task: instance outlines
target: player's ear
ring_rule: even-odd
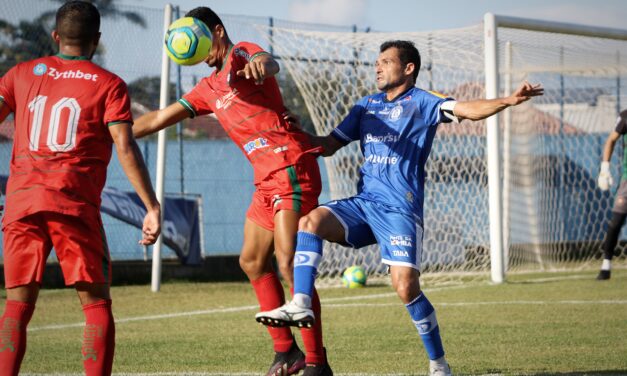
[[[60,42],[60,36],[56,30],[52,30],[51,35],[52,38],[56,44],[59,44]]]
[[[414,63],[410,62],[406,64],[405,69],[405,75],[412,76],[416,68]]]
[[[224,28],[222,25],[218,24],[214,27],[214,34],[218,39],[222,39],[226,33]]]

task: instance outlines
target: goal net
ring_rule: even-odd
[[[511,272],[577,269],[590,267],[597,256],[613,196],[597,188],[595,183],[604,139],[613,128],[624,89],[625,68],[621,68],[620,59],[627,60],[627,43],[603,38],[501,28],[498,32],[500,96],[510,92],[523,80],[543,84],[546,94],[500,114],[504,251],[507,270]],[[393,39],[413,40],[421,54],[422,63],[417,86],[447,94],[461,101],[485,97],[483,24],[461,29],[414,33],[335,33],[273,28],[267,31],[271,45],[283,68],[288,70],[303,96],[317,133],[325,136],[346,116],[354,103],[362,96],[376,92],[374,65],[381,42]],[[423,276],[447,280],[462,278],[487,278],[490,270],[490,251],[486,154],[486,122],[463,121],[459,124],[440,124],[427,166],[424,213]],[[365,267],[370,276],[380,276],[388,271],[380,262],[378,245],[356,250],[326,243],[319,272],[322,277],[336,278],[346,267],[357,264]],[[354,195],[363,158],[357,141],[325,160],[332,200]],[[613,166],[614,178],[618,181],[621,149],[614,154]],[[624,263],[625,250],[621,248],[621,259]]]

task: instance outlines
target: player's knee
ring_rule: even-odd
[[[420,285],[416,282],[411,279],[405,278],[404,279],[400,279],[395,282],[393,287],[394,287],[400,299],[406,304],[410,302],[416,298],[420,293]]]
[[[319,235],[320,228],[321,218],[320,214],[315,210],[305,216],[300,218],[299,223],[299,231],[308,232],[314,234]]]
[[[263,262],[257,258],[253,258],[247,257],[240,255],[239,260],[239,264],[241,268],[247,276],[251,277],[255,277],[255,276],[260,274],[263,270]]]

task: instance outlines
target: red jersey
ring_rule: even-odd
[[[310,143],[307,135],[300,130],[290,126],[283,118],[282,114],[286,111],[276,79],[273,77],[265,79],[262,85],[256,85],[253,80],[238,76],[237,71],[242,70],[246,64],[257,56],[266,53],[256,44],[241,41],[230,49],[221,70],[216,70],[198,84],[178,101],[189,110],[192,116],[214,113],[229,136],[242,151],[254,168],[254,180],[257,185],[273,171],[295,164],[302,154],[316,151]]]
[[[27,215],[42,211],[49,211],[78,216],[100,207],[101,193],[105,183],[107,166],[111,157],[113,141],[107,126],[123,122],[132,123],[128,93],[124,81],[83,57],[58,55],[38,59],[16,65],[0,79],[0,97],[15,115],[15,129],[9,176],[6,192],[6,211],[3,220],[4,226]]]

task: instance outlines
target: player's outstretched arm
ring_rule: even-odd
[[[150,180],[149,174],[143,160],[142,156],[133,136],[130,123],[121,123],[109,127],[110,132],[115,144],[119,160],[127,177],[147,209],[147,213],[144,219],[142,231],[143,237],[138,243],[145,245],[152,244],[157,240],[161,230],[160,219],[160,205],[157,199]]]
[[[467,119],[475,121],[483,119],[495,114],[510,106],[515,106],[528,100],[536,96],[540,96],[544,94],[544,88],[539,84],[533,85],[524,81],[513,94],[507,97],[485,100],[477,100],[458,102],[455,106],[453,111],[455,116],[460,119]]]
[[[163,109],[150,112],[143,115],[136,119],[132,128],[133,136],[136,138],[140,138],[157,132],[169,126],[177,123],[189,117],[190,115],[189,111],[182,105],[180,103],[176,102]]]
[[[248,79],[253,79],[258,86],[263,83],[264,79],[272,77],[278,73],[280,69],[279,65],[273,57],[268,53],[263,53],[254,57],[240,70],[235,73],[239,76]]]
[[[321,155],[324,157],[331,156],[338,150],[344,146],[343,144],[330,134],[326,136],[317,136],[303,130],[301,126],[300,119],[297,115],[288,110],[283,115],[284,119],[293,127],[299,128],[302,131],[307,134],[313,146],[318,147],[322,147],[322,151]]]

